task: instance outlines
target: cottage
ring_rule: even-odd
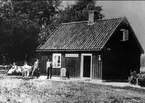
[[[53,63],[53,75],[55,76],[59,76],[60,74],[60,68],[67,68],[69,71],[70,77],[78,77],[83,78],[85,77],[95,79],[127,79],[130,73],[130,71],[135,71],[140,72],[140,57],[143,52],[144,54],[144,52],[135,34],[126,17],[107,19],[98,20],[94,22],[93,17],[93,12],[89,12],[89,20],[87,21],[76,22],[64,23],[60,24],[59,26],[52,34],[43,45],[40,45],[37,50],[37,51],[40,55],[40,63],[41,73],[45,75],[45,65],[47,58],[51,58]]]

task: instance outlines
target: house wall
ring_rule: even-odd
[[[99,56],[97,56],[101,54],[97,52],[95,53],[93,53],[92,62],[92,78],[95,79],[102,79],[102,60],[99,60]]]
[[[95,79],[101,79],[102,77],[102,60],[99,60],[98,54],[99,55],[101,55],[100,52],[65,52],[61,53],[61,65],[62,69],[63,67],[68,69],[69,71],[70,77],[81,77],[81,54],[92,54],[92,77],[90,78]],[[46,53],[40,53],[40,70],[42,75],[46,75],[46,69],[45,71],[46,63],[47,59],[50,58],[52,59],[53,52],[48,53],[48,52]],[[60,68],[53,68],[52,72],[53,76],[60,76]],[[75,56],[77,57],[69,56],[65,56],[69,54],[77,54],[78,56],[79,57]]]
[[[70,77],[80,77],[80,67],[81,59],[80,54],[77,55],[80,57],[65,57],[65,67],[68,69]]]
[[[132,32],[131,28],[124,23],[121,23],[121,24],[116,30],[105,46],[103,57],[103,79],[127,79],[130,75],[130,71],[135,71],[139,72],[140,70],[140,58],[141,52],[139,47],[134,37],[133,30]],[[130,30],[129,31],[129,40],[127,41],[121,41],[123,36],[121,35],[123,34],[120,30],[121,28]]]
[[[40,72],[42,75],[46,75],[46,63],[49,57],[49,59],[52,59],[52,56],[51,58],[52,53],[39,53],[40,57],[39,55],[39,64]]]
[[[93,51],[88,52],[82,51],[84,52],[77,52],[78,55],[80,56],[76,58],[77,57],[73,58],[75,57],[65,57],[65,67],[69,69],[70,73],[70,76],[73,77],[81,77],[81,71],[82,73],[81,68],[81,60],[82,62],[81,58],[82,60],[81,55],[84,54],[92,54],[92,71],[90,77],[90,78],[95,79],[101,79],[102,77],[102,60],[99,61],[99,59],[98,55],[101,55],[101,52]],[[73,53],[64,53],[67,54],[73,54]],[[76,53],[75,51],[74,54],[75,54],[76,54]]]
[[[61,68],[53,68],[52,71],[52,75],[55,76],[60,76],[60,69],[63,68],[67,68],[69,71],[70,77],[80,77],[80,67],[81,57],[79,53],[74,53],[66,52],[68,53],[62,52],[64,53],[58,52],[57,53],[62,54],[61,55]],[[57,52],[44,52],[46,53],[42,52],[41,52],[39,53],[40,57],[39,59],[40,61],[39,66],[41,74],[44,75],[46,75],[46,69],[45,71],[46,65],[46,63],[49,57],[52,61],[52,59],[53,53],[55,53]],[[78,57],[65,57],[65,54],[78,54]]]
[[[63,53],[59,53],[61,54],[61,68],[55,68],[53,67],[52,71],[52,75],[55,76],[60,76],[60,69],[65,67],[65,58]],[[53,54],[53,53],[52,52],[52,54]]]

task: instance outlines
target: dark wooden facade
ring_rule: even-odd
[[[111,19],[102,21],[98,21],[98,25],[96,22],[96,26],[88,26],[81,29],[82,26],[79,25],[79,29],[78,24],[74,25],[74,23],[72,24],[64,24],[58,28],[50,38],[44,45],[39,47],[37,51],[40,55],[40,64],[41,72],[42,74],[46,74],[45,70],[45,66],[47,58],[53,58],[53,53],[57,53],[61,54],[61,68],[65,67],[69,70],[70,77],[85,77],[95,79],[127,79],[130,74],[130,71],[135,71],[140,72],[140,59],[141,53],[143,53],[144,52],[131,27],[129,23],[126,18],[122,18],[124,19]],[[123,32],[120,30],[123,29],[128,30],[129,34],[128,36],[128,40],[124,41],[122,41],[123,36]],[[60,68],[53,68],[53,76],[60,76]],[[78,30],[79,31],[80,28],[80,32],[78,34],[74,34]],[[83,34],[89,31],[90,30],[92,31],[87,34]],[[73,54],[78,56],[67,56],[69,55],[73,55]],[[69,41],[69,38],[73,38],[74,39],[70,39],[72,41]],[[55,35],[57,35],[58,39],[56,39]],[[69,28],[68,30],[67,32],[67,28]],[[74,32],[73,28],[75,28]],[[49,44],[53,43],[53,45]]]
[[[99,56],[98,58],[99,51],[98,53],[94,52],[82,52],[84,53],[80,52],[56,52],[60,54],[61,54],[61,68],[53,68],[53,76],[60,76],[60,69],[63,68],[67,68],[69,72],[70,77],[86,77],[100,79],[102,78],[102,61],[99,61]],[[39,53],[40,55],[40,63],[41,73],[42,75],[46,75],[45,66],[46,68],[46,62],[48,58],[52,58],[52,56],[53,52],[49,52],[51,53]],[[82,76],[81,75],[81,65],[82,65],[85,67],[89,66],[89,72],[86,68],[86,72],[85,70]],[[64,56],[67,54],[76,54],[79,56],[77,57],[68,57]],[[83,53],[85,58],[86,56],[86,60],[82,61],[82,55]],[[81,62],[85,62],[82,64],[81,63]],[[90,59],[88,58],[89,56],[90,58]]]
[[[101,78],[106,79],[123,79],[121,78],[127,79],[130,74],[131,71],[136,71],[138,73],[140,72],[139,67],[140,69],[140,58],[142,51],[141,52],[139,45],[138,47],[137,39],[132,29],[129,25],[129,24],[122,22],[118,28],[117,28],[112,36],[109,40],[107,44],[106,44],[104,48],[103,59],[103,77]],[[121,31],[119,30],[124,29],[129,30],[129,40],[125,41],[122,41],[122,36],[123,36]]]

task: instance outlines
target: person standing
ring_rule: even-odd
[[[37,58],[34,64],[31,76],[33,76],[34,73],[37,68],[38,70],[39,60]]]
[[[52,75],[52,63],[49,58],[46,63],[46,67],[47,79],[51,78],[49,79],[51,79]]]

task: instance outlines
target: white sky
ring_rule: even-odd
[[[106,18],[117,17],[122,16],[126,16],[132,27],[134,31],[142,46],[145,51],[145,1],[99,1],[98,0],[97,5],[102,5],[103,7],[104,13]]]
[[[97,5],[102,6],[103,10],[102,14],[103,13],[105,14],[105,18],[119,17],[123,17],[126,16],[132,27],[143,48],[145,51],[145,1],[97,1]],[[69,2],[70,3],[72,3],[73,0],[71,1],[62,1],[65,2],[64,5]]]

